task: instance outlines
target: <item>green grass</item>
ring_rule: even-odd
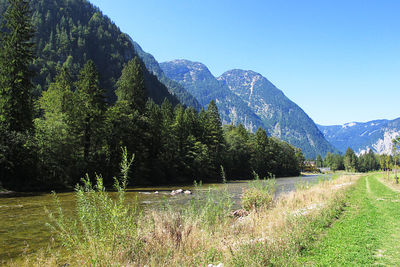
[[[359,180],[357,186],[350,196],[348,204],[343,214],[321,237],[314,245],[307,250],[303,252],[299,260],[300,264],[308,265],[331,266],[351,266],[370,265],[374,264],[381,265],[400,265],[400,255],[399,251],[400,247],[400,194],[395,192],[384,185],[377,180],[383,174],[370,174]]]

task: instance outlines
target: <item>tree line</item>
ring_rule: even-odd
[[[394,153],[394,155],[385,154],[379,155],[376,154],[371,150],[358,156],[355,153],[352,148],[348,148],[344,155],[328,153],[323,160],[320,154],[316,157],[316,167],[329,167],[332,171],[343,170],[350,172],[367,172],[379,170],[385,170],[385,171],[393,169],[399,162],[399,156]]]
[[[77,74],[71,70],[68,61],[58,65],[56,76],[50,81],[47,89],[36,98],[34,92],[38,85],[33,82],[35,74],[31,67],[35,59],[33,38],[34,32],[28,0],[9,0],[9,5],[4,14],[0,44],[0,156],[1,182],[4,187],[20,190],[49,189],[75,185],[83,175],[98,173],[103,175],[105,183],[112,183],[112,177],[118,175],[122,146],[135,155],[134,167],[131,174],[134,184],[159,184],[190,183],[194,180],[211,181],[221,181],[223,176],[229,179],[248,179],[253,171],[263,177],[273,175],[283,176],[299,174],[304,158],[300,150],[282,141],[267,136],[265,130],[259,129],[253,135],[241,125],[222,126],[216,103],[212,100],[207,108],[197,112],[194,108],[172,103],[166,99],[160,106],[150,99],[144,76],[144,65],[137,56],[125,64],[115,86],[116,101],[112,104],[106,101],[106,90],[101,87],[101,79],[96,65],[90,58]],[[221,165],[224,172],[222,176]]]

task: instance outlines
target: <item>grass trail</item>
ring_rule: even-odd
[[[303,256],[299,260],[301,264],[308,265],[337,266],[351,266],[370,265],[374,264],[380,266],[400,266],[400,194],[399,194],[377,180],[383,174],[373,174],[364,177],[358,181],[356,188],[349,198],[348,205],[345,210],[342,217],[332,225],[315,245],[308,250],[303,252]]]

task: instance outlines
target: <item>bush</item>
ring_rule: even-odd
[[[140,215],[139,207],[137,201],[131,206],[125,205],[125,192],[128,179],[128,174],[129,168],[133,161],[133,156],[129,159],[125,148],[123,152],[121,167],[122,174],[120,179],[114,178],[115,182],[114,187],[117,191],[117,195],[116,199],[112,198],[105,190],[101,176],[96,175],[96,183],[93,187],[88,175],[82,179],[83,185],[76,185],[76,219],[72,220],[65,217],[55,192],[54,195],[58,208],[58,214],[50,214],[52,221],[51,227],[55,230],[56,236],[61,242],[64,247],[71,251],[73,256],[79,259],[88,260],[85,264],[96,265],[109,265],[112,261],[122,262],[126,259],[134,257],[140,245],[140,241],[137,234],[137,222]]]
[[[244,191],[242,197],[242,206],[245,210],[249,210],[253,209],[255,210],[266,207],[270,206],[273,200],[274,195],[276,188],[276,182],[273,176],[268,179],[265,178],[261,181],[256,173],[253,173],[255,178],[253,181],[249,182],[249,188]]]

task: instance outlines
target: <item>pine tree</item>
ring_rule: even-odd
[[[75,99],[75,103],[74,107],[75,113],[75,126],[81,135],[82,136],[83,150],[83,160],[86,165],[89,161],[91,152],[98,153],[101,146],[100,141],[102,138],[103,123],[106,106],[104,97],[104,93],[99,84],[99,79],[97,69],[93,61],[89,60],[85,65],[81,71],[76,85],[77,89]]]
[[[205,131],[205,143],[208,147],[210,154],[211,167],[210,165],[211,172],[210,175],[215,177],[219,176],[220,167],[223,163],[224,143],[222,125],[218,109],[213,99],[209,104],[206,112]]]
[[[358,170],[358,161],[357,157],[354,152],[351,148],[348,148],[346,151],[344,158],[344,166],[346,171],[350,171],[354,172]]]
[[[253,169],[256,173],[262,177],[266,177],[271,170],[270,162],[269,143],[266,131],[259,127],[255,135],[254,140],[255,141],[253,145],[254,149],[251,162],[252,162]]]
[[[316,167],[321,168],[323,167],[323,162],[322,158],[320,154],[318,154],[316,160]]]
[[[249,142],[251,136],[241,123],[237,126],[230,125],[224,127],[224,134],[226,146],[226,153],[224,161],[224,168],[226,168],[226,173],[228,177],[241,178],[248,179],[251,174],[251,166],[250,161],[252,154],[253,143]]]
[[[119,79],[117,83],[117,88],[115,92],[118,98],[118,101],[127,101],[131,108],[137,110],[141,113],[143,113],[145,108],[147,95],[144,81],[142,67],[139,58],[135,57],[125,66]]]
[[[33,85],[31,81],[34,74],[29,68],[33,60],[33,42],[31,41],[34,35],[34,31],[31,20],[31,11],[29,7],[29,1],[25,0],[9,0],[9,5],[4,15],[4,24],[0,26],[6,30],[2,31],[0,42],[1,43],[0,56],[0,123],[9,130],[20,131],[24,131],[32,128],[33,111],[32,96]]]

